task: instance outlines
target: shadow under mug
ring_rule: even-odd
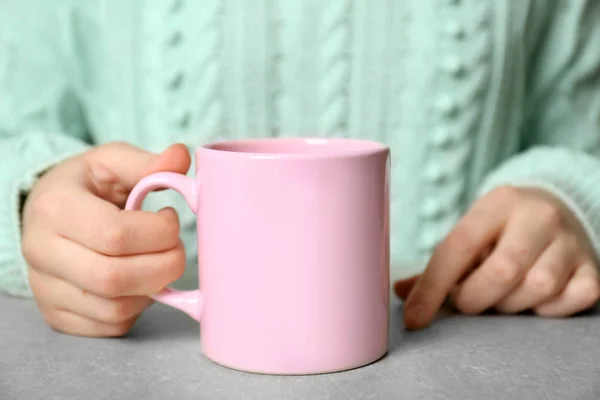
[[[145,196],[152,190],[170,188],[179,192],[197,217],[200,290],[182,292],[167,288],[152,297],[156,300],[185,312],[200,323],[202,349],[206,357],[218,364],[234,369],[258,373],[290,375],[335,372],[370,364],[386,354],[388,342],[389,305],[389,149],[377,142],[348,139],[255,139],[214,143],[196,149],[196,179],[169,172],[156,173],[142,179],[131,192],[126,205],[127,210],[139,209]]]

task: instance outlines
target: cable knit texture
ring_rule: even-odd
[[[0,0],[0,156],[4,162],[0,175],[0,291],[28,296],[26,265],[20,251],[19,196],[30,189],[39,173],[65,158],[102,143],[121,139],[155,152],[178,140],[193,148],[206,142],[222,139],[289,135],[359,137],[385,141],[392,149],[391,249],[393,265],[421,265],[475,199],[500,185],[535,186],[552,192],[577,214],[600,255],[600,2],[591,0],[442,0],[438,1],[284,0],[167,0],[163,1],[83,0]],[[152,210],[173,203],[181,215],[182,234],[191,266],[195,259],[194,218],[179,196],[164,191],[151,196],[145,207]],[[392,267],[393,278],[417,271]]]

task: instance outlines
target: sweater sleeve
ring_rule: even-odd
[[[600,2],[593,0],[583,1],[563,2],[563,8],[554,11],[542,41],[536,44],[537,54],[529,72],[527,111],[522,136],[522,152],[507,161],[487,176],[481,188],[481,195],[498,186],[507,185],[535,187],[546,190],[558,198],[577,216],[593,244],[596,252],[600,257]]]
[[[33,5],[31,0],[20,2],[6,2],[2,0],[0,4],[0,175],[0,292],[18,296],[30,296],[26,264],[21,252],[21,231],[20,217],[21,197],[31,188],[39,174],[54,164],[87,149],[86,131],[79,103],[69,86],[61,64],[53,32],[56,28],[53,9],[49,6],[24,10]]]

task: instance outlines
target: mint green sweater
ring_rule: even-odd
[[[549,190],[564,201],[579,217],[596,248],[600,250],[600,67],[600,1],[468,0],[353,0],[162,0],[0,0],[0,290],[15,295],[28,295],[27,270],[20,249],[19,197],[30,189],[40,171],[92,146],[119,139],[156,152],[177,141],[192,147],[217,139],[285,135],[338,135],[382,140],[392,148],[392,257],[394,265],[422,263],[476,197],[501,184],[531,185]],[[182,231],[191,265],[195,257],[194,220],[181,199],[170,192],[151,196],[147,209],[173,203],[181,211]],[[392,277],[413,272],[393,267]]]

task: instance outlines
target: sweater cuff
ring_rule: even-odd
[[[539,188],[548,192],[561,201],[578,219],[589,238],[598,257],[600,257],[600,160],[585,152],[570,149],[546,147],[536,147],[535,149],[525,152],[510,159],[489,175],[484,182],[479,193],[480,197],[497,187],[507,185],[519,187]]]
[[[33,133],[4,138],[0,142],[0,157],[2,164],[0,171],[0,291],[14,296],[27,297],[31,296],[28,280],[27,265],[21,250],[21,196],[31,189],[40,173],[65,159],[87,150],[89,146],[76,139],[62,134],[52,133]]]

